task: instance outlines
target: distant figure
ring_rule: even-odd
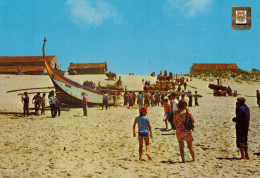
[[[165,120],[166,130],[168,130],[168,122],[171,122],[169,121],[171,114],[171,106],[168,102],[168,99],[165,99],[164,102],[164,116],[166,116]]]
[[[189,95],[189,107],[192,107],[192,95]]]
[[[167,70],[164,70],[164,76],[167,76]]]
[[[52,118],[55,118],[57,114],[57,106],[58,100],[54,95],[54,93],[52,93],[51,95],[50,93],[49,103],[51,108],[51,112]]]
[[[135,105],[137,96],[134,91],[133,93],[133,105]]]
[[[144,105],[147,109],[149,107],[150,103],[149,104],[150,97],[150,93],[148,92],[144,94]]]
[[[82,92],[81,96],[82,94],[82,104],[83,112],[84,116],[87,116],[87,110],[88,100],[87,96],[85,92]]]
[[[124,95],[124,106],[127,106],[128,104],[128,99],[129,97],[127,92],[125,92]]]
[[[163,106],[164,105],[165,95],[163,92],[161,95],[161,106]]]
[[[142,77],[142,85],[144,85],[144,79]]]
[[[139,92],[138,96],[137,94],[137,103],[139,106],[139,108],[143,107],[143,97],[142,92]]]
[[[57,111],[59,117],[61,114],[61,103],[58,99],[57,106]]]
[[[169,96],[171,107],[171,115],[169,121],[171,124],[172,129],[175,130],[176,128],[174,124],[173,117],[174,119],[174,114],[175,116],[178,110],[178,105],[179,101],[177,99],[175,94],[173,93]]]
[[[22,75],[22,66],[20,64],[18,67],[18,75]]]
[[[181,90],[181,86],[179,85],[177,89],[178,92],[182,91]]]
[[[109,98],[107,93],[105,93],[103,94],[103,98],[102,111],[105,105],[106,109],[107,111],[108,103]]]
[[[38,91],[37,95],[34,96],[32,101],[35,106],[35,115],[38,115],[39,114],[38,111],[40,109],[41,97],[39,92]]]
[[[131,91],[128,96],[129,100],[129,108],[132,107],[133,107],[133,93]]]
[[[41,99],[41,115],[45,115],[45,103],[46,99],[45,98],[46,94],[44,92]]]
[[[24,118],[25,116],[25,114],[26,112],[28,117],[29,115],[29,97],[27,93],[28,92],[23,92],[25,93],[21,96],[21,100],[23,104]]]
[[[195,153],[192,144],[193,139],[192,135],[191,130],[187,130],[184,125],[184,122],[186,118],[186,114],[188,114],[189,118],[193,124],[194,122],[194,121],[193,117],[187,108],[187,104],[185,100],[181,100],[178,104],[178,111],[174,117],[174,121],[176,128],[176,133],[177,139],[179,143],[180,152],[181,158],[183,163],[185,163],[184,145],[184,141],[186,141],[192,157],[193,161],[195,161]]]
[[[157,106],[160,106],[161,98],[161,96],[159,92],[157,95]]]
[[[153,138],[152,133],[151,125],[150,124],[149,119],[150,118],[146,117],[147,113],[147,108],[145,107],[143,107],[139,109],[140,116],[136,117],[133,125],[133,137],[136,137],[136,133],[135,128],[137,123],[138,125],[138,133],[139,151],[139,160],[142,161],[143,144],[143,140],[145,141],[146,149],[146,154],[148,158],[148,160],[152,160],[151,155],[150,157],[149,146],[149,131],[150,133],[150,137]]]
[[[236,107],[236,116],[237,117],[233,118],[233,122],[236,122],[236,143],[238,148],[239,148],[241,155],[241,159],[245,159],[249,160],[248,149],[247,141],[250,117],[250,111],[246,104],[245,103],[246,99],[242,97],[238,97],[240,98],[237,98]]]
[[[187,85],[186,80],[183,84],[184,86],[184,90],[186,90]]]
[[[256,90],[257,103],[260,108],[260,95],[259,90]]]
[[[151,102],[150,101],[152,108],[155,104],[155,100],[154,93],[152,93],[150,97],[150,100]]]
[[[116,94],[114,93],[113,97],[114,107],[116,107]]]
[[[198,102],[198,98],[197,91],[195,91],[195,106],[199,106]]]
[[[157,106],[158,104],[158,94],[156,93],[154,93],[154,100],[155,98],[154,105]]]
[[[232,96],[232,90],[229,85],[227,89],[227,94],[230,96]]]

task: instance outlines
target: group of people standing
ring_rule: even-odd
[[[195,122],[192,115],[187,107],[187,102],[182,98],[179,102],[176,98],[176,96],[174,93],[169,96],[170,104],[168,103],[168,99],[164,99],[164,107],[166,118],[165,122],[166,126],[166,129],[168,129],[168,125],[167,122],[170,122],[172,129],[176,130],[176,136],[179,144],[180,154],[183,163],[185,162],[184,145],[184,141],[186,141],[193,161],[195,161],[195,153],[194,149],[192,145],[193,140],[192,133],[193,129],[187,128],[185,124],[187,118],[193,123]],[[247,143],[250,118],[250,111],[248,107],[245,103],[246,99],[243,97],[238,97],[236,104],[236,116],[232,119],[236,124],[236,144],[240,151],[241,159],[245,159],[249,160],[248,147]],[[133,136],[136,137],[136,132],[135,128],[138,123],[138,131],[139,153],[139,159],[141,162],[142,158],[143,142],[145,142],[146,148],[146,154],[149,160],[152,160],[151,156],[149,152],[149,137],[153,138],[151,125],[148,117],[146,116],[148,111],[146,107],[142,107],[138,109],[140,114],[137,118],[136,116],[133,126]],[[258,90],[257,94],[260,92]]]
[[[185,162],[184,145],[184,141],[186,141],[192,157],[193,161],[195,161],[195,153],[192,145],[193,139],[192,135],[192,131],[188,129],[184,126],[184,122],[186,118],[187,114],[192,123],[194,123],[194,121],[193,117],[190,112],[187,108],[187,104],[185,100],[182,100],[178,101],[175,94],[171,94],[169,97],[170,101],[171,104],[168,103],[168,99],[164,99],[164,104],[165,112],[167,120],[165,121],[166,123],[166,127],[168,127],[167,122],[170,122],[172,129],[176,130],[176,134],[179,145],[181,158],[183,163]],[[143,142],[144,140],[146,147],[146,154],[149,160],[151,160],[152,159],[149,152],[149,134],[152,139],[153,136],[150,122],[147,116],[147,111],[148,111],[146,107],[142,107],[140,108],[139,109],[140,114],[135,120],[133,126],[133,136],[136,137],[136,133],[135,128],[137,123],[138,125],[138,131],[139,153],[139,158],[140,162],[142,160],[142,156]]]
[[[39,115],[39,110],[41,111],[41,115],[45,115],[46,98],[45,100],[46,93],[43,93],[41,97],[40,92],[39,92],[33,97],[32,102],[33,105],[34,103],[35,115]],[[48,96],[49,100],[49,102],[51,109],[51,114],[53,118],[57,115],[57,111],[59,116],[60,116],[60,106],[58,100],[55,96],[53,89],[49,94]],[[27,92],[24,92],[24,93],[21,98],[21,101],[23,105],[23,111],[25,117],[25,115],[29,116],[29,102],[30,100]]]

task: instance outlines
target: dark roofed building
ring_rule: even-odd
[[[193,64],[193,65],[190,69],[190,73],[192,73],[202,71],[208,71],[212,70],[223,71],[234,70],[238,70],[237,64],[233,63],[228,64],[226,63],[202,63],[198,64]]]
[[[102,63],[70,63],[69,72],[70,75],[81,74],[105,74],[107,71],[107,66],[106,62]]]
[[[0,74],[26,74],[33,75],[33,74],[37,75],[48,74],[46,69],[45,66],[43,56],[21,56],[9,57],[3,56],[5,57],[0,57]],[[50,64],[55,70],[60,71],[60,65],[58,61],[56,56],[46,56],[47,58],[47,60]]]

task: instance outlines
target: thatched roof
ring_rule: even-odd
[[[233,63],[228,64],[226,63],[202,63],[200,64],[193,64],[193,65],[190,70],[191,72],[200,71],[219,70],[217,71],[237,70],[238,70],[237,64]]]
[[[44,61],[43,56],[19,56],[9,57],[4,56],[0,57],[0,63],[44,63]],[[50,62],[57,56],[45,56],[47,57],[47,61]]]
[[[70,63],[70,67],[69,68],[70,70],[79,69],[86,69],[95,68],[93,69],[105,68],[105,70],[107,70],[107,66],[106,62],[102,63]]]

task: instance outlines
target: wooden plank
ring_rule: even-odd
[[[54,87],[41,87],[37,88],[26,88],[22,89],[10,90],[6,92],[8,93],[17,92],[21,91],[34,90],[47,89],[54,89]]]
[[[37,94],[38,92],[28,92],[27,94]],[[45,91],[44,92],[40,92],[38,93],[50,93],[50,91]],[[23,95],[25,93],[19,93],[16,95],[20,96],[18,95]],[[57,92],[53,91],[56,93],[59,93]]]

